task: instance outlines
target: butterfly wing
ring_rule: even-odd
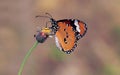
[[[57,23],[57,28],[58,28],[55,33],[55,39],[57,47],[64,52],[68,54],[70,54],[73,50],[74,52],[74,48],[78,45],[76,44],[77,42],[77,41],[85,35],[87,30],[87,27],[85,23],[79,20],[75,19],[65,19],[61,20],[58,20]]]
[[[59,28],[56,33],[55,36],[56,44],[58,48],[68,54],[71,53],[74,49],[76,45],[76,38],[75,34],[76,34],[74,30],[72,29],[74,29],[71,25],[70,26],[71,22],[70,20],[61,20],[57,22],[57,24]]]
[[[87,32],[87,28],[86,24],[82,21],[74,19],[76,20],[72,21],[74,22],[73,26],[76,32],[76,36],[77,40],[78,40],[83,37],[86,33]]]

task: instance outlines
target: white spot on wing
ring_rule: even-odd
[[[74,23],[75,27],[76,25],[76,29],[79,33],[80,31],[80,27],[77,20],[75,20]]]
[[[62,50],[62,48],[57,37],[55,35],[55,42],[57,47],[61,50]]]
[[[54,36],[50,35],[48,36],[51,38]]]

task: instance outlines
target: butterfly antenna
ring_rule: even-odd
[[[52,17],[44,16],[39,15],[35,16],[36,18],[41,17],[47,18],[51,18]]]
[[[39,15],[35,16],[37,18],[39,17],[50,18],[48,19],[52,18],[51,14],[47,13],[44,13],[49,16],[43,16]]]
[[[52,15],[48,13],[44,13],[47,15],[51,18],[52,18]]]

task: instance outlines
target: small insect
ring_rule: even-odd
[[[52,32],[55,37],[56,46],[61,50],[66,53],[69,54],[74,51],[74,50],[77,46],[77,41],[85,35],[87,31],[87,27],[85,23],[84,22],[77,19],[67,19],[57,20],[53,19],[51,15],[49,13],[45,13],[49,16],[39,16],[39,15],[35,17],[43,17],[48,18],[50,19],[49,23],[50,21],[51,25],[48,29],[49,29],[52,31],[48,33],[51,33]],[[46,39],[46,38],[39,40],[37,39],[42,38],[39,36],[43,34],[42,33],[38,33],[40,34],[36,36],[36,38],[38,41],[39,42],[44,42],[42,41]],[[47,34],[49,35],[46,35],[47,38],[50,34]]]

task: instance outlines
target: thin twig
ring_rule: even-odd
[[[23,60],[21,64],[20,68],[18,72],[18,75],[22,75],[22,72],[25,64],[31,54],[34,49],[34,47],[35,49],[38,44],[37,40],[34,44],[29,50]]]

